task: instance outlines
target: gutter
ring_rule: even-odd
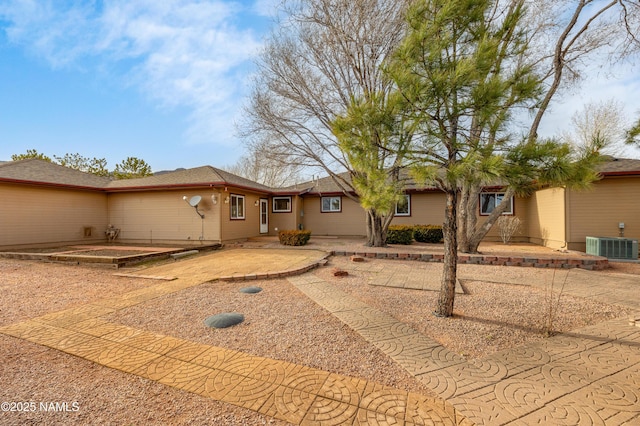
[[[96,191],[101,192],[106,191],[100,187],[66,184],[46,182],[17,179],[0,178],[0,182],[14,183],[32,186],[42,186],[60,188],[64,188],[82,190]]]
[[[171,189],[212,187],[211,188],[232,187],[249,191],[260,194],[269,195],[278,195],[278,191],[269,191],[255,188],[244,185],[240,185],[227,182],[208,182],[145,186],[122,186],[118,187],[100,186],[90,186],[48,182],[19,179],[4,178],[0,177],[0,182],[28,185],[30,186],[49,187],[64,189],[70,189],[92,191],[106,193],[112,193],[135,192]],[[290,192],[291,195],[296,195],[298,192]]]
[[[600,175],[604,177],[607,176],[638,176],[640,175],[640,171],[613,171],[609,172],[599,172]]]
[[[231,186],[235,188],[243,189],[262,194],[271,194],[271,192],[250,187],[247,186],[234,184],[226,182],[205,182],[201,183],[187,183],[181,184],[159,185],[146,186],[110,187],[104,188],[104,191],[110,193],[137,192],[151,190],[177,189],[184,188],[200,188],[205,187],[216,188],[227,187]]]

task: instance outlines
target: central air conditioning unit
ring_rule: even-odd
[[[638,239],[632,239],[612,237],[592,237],[586,236],[586,253],[592,255],[604,257],[611,259],[638,260]]]

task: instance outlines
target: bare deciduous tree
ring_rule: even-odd
[[[528,130],[528,137],[531,141],[536,138],[540,124],[557,92],[582,80],[589,61],[599,61],[611,66],[618,62],[623,62],[637,55],[640,48],[640,3],[632,0],[528,0],[530,37],[532,55],[526,59],[536,64],[547,89],[535,112],[534,118]]]
[[[592,149],[608,155],[624,155],[626,147],[624,143],[625,131],[628,123],[625,117],[623,104],[615,99],[609,99],[605,101],[586,103],[583,108],[575,113],[571,119],[571,131],[563,133],[563,138],[578,150]]]
[[[267,145],[259,142],[249,146],[249,152],[241,157],[235,164],[226,167],[225,170],[251,180],[273,188],[279,188],[293,185],[300,182],[303,178],[301,166],[284,161],[281,157],[276,157],[272,156]]]
[[[254,143],[263,143],[274,157],[284,159],[291,164],[322,170],[330,176],[348,198],[360,201],[350,178],[339,173],[345,171],[354,172],[348,158],[340,150],[332,130],[332,123],[336,117],[344,115],[354,99],[368,99],[371,95],[388,93],[392,84],[382,75],[381,66],[401,40],[405,29],[404,11],[409,0],[311,0],[287,2],[283,10],[283,22],[268,40],[258,63],[258,71],[247,111],[247,120],[241,124],[241,133]],[[389,151],[380,153],[388,158],[379,164],[384,168],[399,161],[389,160]],[[368,222],[369,226],[379,222],[379,213],[367,211],[377,219]],[[369,245],[378,245],[373,239],[369,227]]]

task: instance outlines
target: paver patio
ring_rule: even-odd
[[[534,424],[573,425],[619,425],[640,424],[640,328],[630,325],[627,319],[618,319],[549,338],[540,343],[504,351],[482,359],[469,362],[401,322],[361,302],[314,275],[287,278],[290,282],[394,360],[448,402],[467,419],[478,425]],[[604,286],[609,289],[598,294],[598,298],[612,304],[620,300],[616,290],[629,290],[633,287],[632,278],[620,277],[619,281],[595,282],[593,273],[587,281],[582,270],[568,280],[565,290],[572,294],[593,297],[593,289]],[[386,264],[386,269],[380,272],[386,281],[387,275],[398,273],[399,281],[407,282],[400,264],[397,268]],[[640,283],[635,282],[635,297],[627,294],[625,305],[638,309]],[[435,283],[422,284],[428,288],[433,288]],[[360,264],[353,269],[361,269],[366,267]],[[432,279],[437,282],[437,275],[431,275]],[[473,280],[483,280],[474,275]]]
[[[72,354],[105,366],[152,380],[180,389],[246,408],[295,424],[320,424],[325,425],[350,423],[466,425],[470,423],[458,415],[451,405],[444,401],[363,380],[277,360],[254,356],[235,351],[150,332],[106,321],[101,317],[120,309],[222,277],[233,278],[279,277],[305,271],[322,261],[327,256],[326,252],[305,250],[240,250],[220,252],[146,270],[143,275],[158,279],[159,283],[115,297],[102,300],[79,307],[49,314],[0,328],[0,332]]]
[[[139,273],[158,281],[143,289],[0,328],[0,332],[63,351],[103,365],[194,393],[247,408],[295,424],[565,424],[640,424],[640,327],[631,326],[626,319],[610,321],[550,338],[540,343],[501,352],[486,358],[469,362],[407,326],[342,292],[312,274],[292,275],[309,269],[325,258],[326,252],[314,250],[258,250],[236,249],[166,264]],[[381,350],[443,398],[439,400],[362,380],[290,363],[197,343],[109,322],[101,318],[117,310],[222,277],[229,279],[282,277],[287,275],[290,282]],[[596,282],[592,273],[573,270],[564,292],[640,309],[640,284],[630,276],[609,277],[606,282]],[[403,275],[403,287],[427,289],[434,285],[423,278],[407,277],[399,265],[381,270],[377,285],[396,285],[390,277]],[[353,267],[364,268],[371,265],[364,263]]]

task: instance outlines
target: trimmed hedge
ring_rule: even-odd
[[[306,245],[309,240],[311,236],[311,231],[305,230],[282,230],[278,232],[279,241],[282,245],[299,246]]]
[[[406,225],[392,225],[388,227],[386,242],[388,244],[401,244],[408,245],[412,243],[413,239],[413,227]]]
[[[442,242],[443,238],[443,233],[442,226],[434,225],[415,225],[414,228],[414,239],[419,242],[432,243],[438,243]]]

